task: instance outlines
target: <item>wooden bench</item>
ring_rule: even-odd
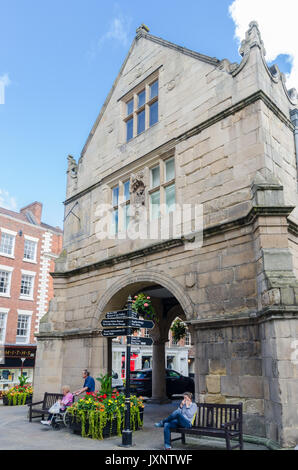
[[[29,407],[28,418],[29,416],[29,421],[32,422],[32,418],[41,417],[43,421],[44,417],[44,416],[49,414],[49,410],[54,403],[63,398],[63,394],[59,393],[51,393],[45,392],[43,400],[39,402],[32,403],[27,405]],[[34,412],[35,416],[32,416]]]
[[[242,404],[231,404],[227,405],[223,404],[217,404],[197,403],[198,409],[192,428],[175,428],[171,429],[171,433],[178,433],[182,434],[179,438],[171,439],[171,442],[182,439],[182,444],[185,444],[185,434],[193,435],[225,438],[227,450],[238,448],[243,449],[243,436],[242,427],[243,423]],[[233,446],[231,444],[231,440],[238,440],[237,444]]]

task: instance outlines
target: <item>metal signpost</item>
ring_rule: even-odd
[[[136,337],[132,337],[131,340],[131,344],[134,345],[144,345],[149,346],[153,344],[153,340],[150,338],[144,338]]]
[[[132,337],[133,329],[143,328],[150,329],[154,328],[154,323],[149,320],[142,320],[138,319],[138,314],[132,310],[132,299],[129,295],[127,304],[128,308],[125,310],[110,312],[106,313],[106,318],[101,323],[104,328],[109,327],[102,332],[104,337],[127,336],[126,351],[126,377],[125,400],[126,407],[125,416],[125,428],[122,432],[122,444],[119,446],[126,447],[132,447],[132,432],[130,428],[130,367],[131,345],[152,345],[152,338],[146,338]]]

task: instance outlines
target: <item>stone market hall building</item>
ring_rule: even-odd
[[[111,369],[111,341],[102,336],[101,322],[106,312],[124,308],[129,295],[149,292],[160,320],[153,330],[153,373],[152,400],[160,402],[166,399],[165,376],[165,345],[171,323],[178,316],[187,322],[195,349],[195,382],[196,400],[212,403],[244,403],[244,433],[268,438],[287,448],[298,443],[298,356],[297,351],[298,271],[297,146],[298,125],[297,92],[286,89],[285,80],[277,66],[267,68],[265,50],[257,24],[252,21],[240,48],[241,60],[240,64],[214,58],[189,50],[152,35],[144,25],[139,28],[126,58],[85,144],[78,162],[69,155],[63,250],[53,273],[55,293],[48,312],[42,319],[38,341],[35,383],[36,399],[46,391],[58,391],[64,382],[74,388],[81,384],[81,369],[87,367],[95,377]],[[168,215],[174,228],[170,237],[120,237],[130,225],[150,228],[158,226],[163,211]],[[203,222],[203,242],[198,244],[200,230],[183,224],[173,217],[173,207],[187,205],[200,208]],[[109,207],[110,221],[106,223],[103,208]],[[109,237],[102,236],[105,228],[110,231]],[[145,214],[150,220],[145,224]]]

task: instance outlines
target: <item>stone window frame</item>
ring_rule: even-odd
[[[119,232],[119,198],[120,188],[119,184],[115,185],[111,188],[111,192],[112,210],[112,233],[114,234],[118,234]],[[118,193],[116,202],[114,202],[114,190],[115,190],[118,189]],[[115,227],[114,220],[114,215],[117,211],[117,224]]]
[[[12,237],[11,253],[6,253],[2,251],[0,251],[0,254],[2,256],[3,256],[14,259],[15,243],[17,232],[13,231],[10,230],[5,228],[1,228],[1,229],[0,250],[1,250],[1,246],[2,236],[3,234]]]
[[[130,192],[130,178],[126,176],[126,177],[122,179],[115,185],[111,186],[111,193],[112,209],[112,213],[117,210],[118,212],[118,222],[116,232],[114,229],[114,222],[112,219],[112,231],[113,235],[117,235],[118,233],[123,231],[125,220],[125,212],[130,205],[131,201]],[[113,197],[113,192],[115,188],[118,188],[118,195],[117,204],[114,204]],[[129,198],[126,199],[125,194],[125,185],[129,182]]]
[[[18,316],[17,321],[16,340],[16,344],[27,344],[30,342],[30,338],[32,318],[33,313],[34,312],[25,310],[21,310],[17,309]],[[26,335],[18,335],[18,330],[22,325],[19,326],[19,323],[20,317],[26,317],[27,319],[27,325]],[[25,341],[18,341],[18,338],[25,338]]]
[[[152,218],[151,203],[151,198],[152,194],[159,192],[160,197],[159,201],[159,205],[162,206],[166,203],[166,188],[174,185],[175,191],[175,204],[177,200],[176,187],[176,177],[177,173],[176,164],[176,160],[174,155],[161,157],[156,161],[149,167],[149,178],[150,180],[148,192],[148,200],[149,220],[154,220]],[[166,162],[171,160],[175,161],[174,162],[174,177],[168,180],[166,178]],[[159,166],[159,184],[153,187],[152,184],[152,171]],[[160,212],[159,215],[160,218]]]
[[[127,93],[121,100],[121,104],[122,108],[121,112],[124,125],[124,130],[123,141],[126,143],[131,142],[136,137],[142,134],[155,125],[158,124],[160,115],[159,110],[159,97],[160,93],[159,72],[156,71]],[[158,104],[158,116],[157,121],[150,125],[150,107],[157,102]],[[138,116],[145,110],[145,120],[144,129],[138,133]],[[157,95],[152,98],[150,96],[150,87],[158,80],[158,90]],[[127,123],[133,119],[133,124],[132,137],[128,139],[127,136]],[[145,90],[145,100],[140,107],[138,104],[138,96]],[[128,111],[128,104],[133,100],[133,106],[132,111]]]

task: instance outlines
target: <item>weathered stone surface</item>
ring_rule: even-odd
[[[210,375],[206,377],[206,384],[208,393],[216,394],[220,393],[220,376],[212,375]]]
[[[255,414],[264,415],[264,400],[260,399],[248,399],[250,400],[246,400],[244,406],[244,412],[248,414]]]
[[[214,360],[209,360],[209,370],[210,374],[219,375],[226,375],[226,364],[225,360],[221,359],[216,359]]]
[[[221,376],[221,393],[226,396],[235,397],[239,397],[240,395],[239,377],[237,376]]]
[[[269,249],[263,250],[263,255],[264,269],[267,271],[292,271],[293,267],[292,256],[289,250],[280,249],[276,249],[272,248],[273,249]]]
[[[266,436],[266,429],[264,419],[262,416],[258,416],[257,414],[250,414],[246,413],[244,416],[243,433],[249,435],[262,437]]]
[[[226,402],[226,398],[224,396],[220,395],[209,395],[209,394],[205,396],[205,403],[220,404],[225,404]]]
[[[264,394],[263,389],[263,382],[261,377],[257,377],[241,376],[243,377],[239,377],[239,389],[240,391],[239,396],[246,397],[259,398],[263,398]]]

